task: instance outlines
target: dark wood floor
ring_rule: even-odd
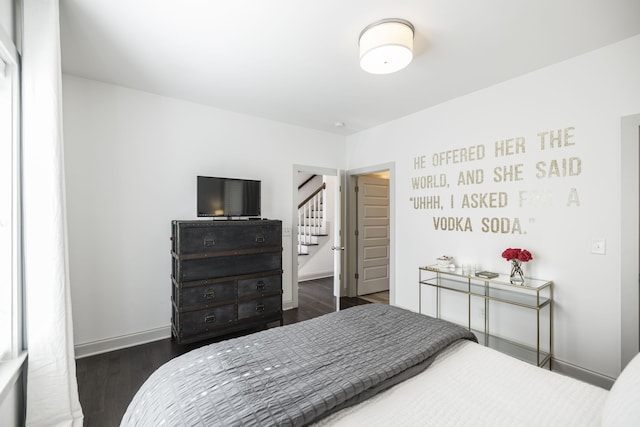
[[[161,340],[146,344],[76,360],[76,370],[80,401],[84,414],[84,427],[105,427],[118,426],[131,399],[150,374],[167,361],[197,347],[232,337],[226,336],[221,338],[185,345],[178,344],[170,339]],[[291,324],[335,311],[337,302],[332,295],[333,278],[328,278],[299,283],[299,308],[284,311],[284,324]],[[367,301],[357,298],[342,297],[340,301],[341,309],[368,303]],[[269,326],[278,326],[279,322]]]

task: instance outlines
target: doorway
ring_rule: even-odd
[[[373,300],[371,302],[395,304],[394,253],[395,229],[394,225],[395,211],[395,193],[394,189],[395,163],[390,163],[347,171],[348,196],[347,205],[347,283],[347,296]]]
[[[340,170],[309,166],[294,165],[293,170],[293,204],[291,241],[292,253],[292,297],[289,308],[300,308],[300,304],[307,304],[307,310],[311,304],[322,305],[324,310],[328,304],[334,311],[339,309],[339,299],[342,287],[341,280],[343,249],[341,228],[343,212],[341,181],[344,175]],[[304,290],[305,297],[299,298],[300,289]]]

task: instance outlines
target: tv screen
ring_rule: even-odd
[[[241,179],[213,177],[197,176],[197,217],[259,217],[261,214],[261,181]]]

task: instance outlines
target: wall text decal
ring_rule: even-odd
[[[411,178],[411,189],[414,194],[409,199],[415,211],[439,212],[431,218],[434,231],[474,232],[478,230],[484,233],[509,234],[526,234],[526,225],[535,224],[535,217],[522,218],[512,215],[515,208],[524,211],[535,209],[566,208],[580,208],[579,191],[572,185],[566,188],[566,184],[583,173],[582,159],[575,153],[577,145],[574,126],[560,129],[540,131],[534,137],[516,136],[498,140],[491,144],[475,144],[413,157],[413,168],[416,173]],[[484,216],[475,217],[472,212],[487,212]],[[542,188],[527,188],[533,183],[539,183]],[[553,156],[557,150],[561,155],[556,158],[540,158]],[[507,215],[501,215],[500,211],[508,211]]]

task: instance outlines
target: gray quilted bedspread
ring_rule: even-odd
[[[476,339],[469,331],[453,324],[388,305],[366,304],[291,325],[275,328],[213,344],[191,351],[166,363],[150,376],[134,397],[122,419],[121,426],[297,426],[310,424],[335,411],[356,403],[426,368],[439,351],[458,339]]]

